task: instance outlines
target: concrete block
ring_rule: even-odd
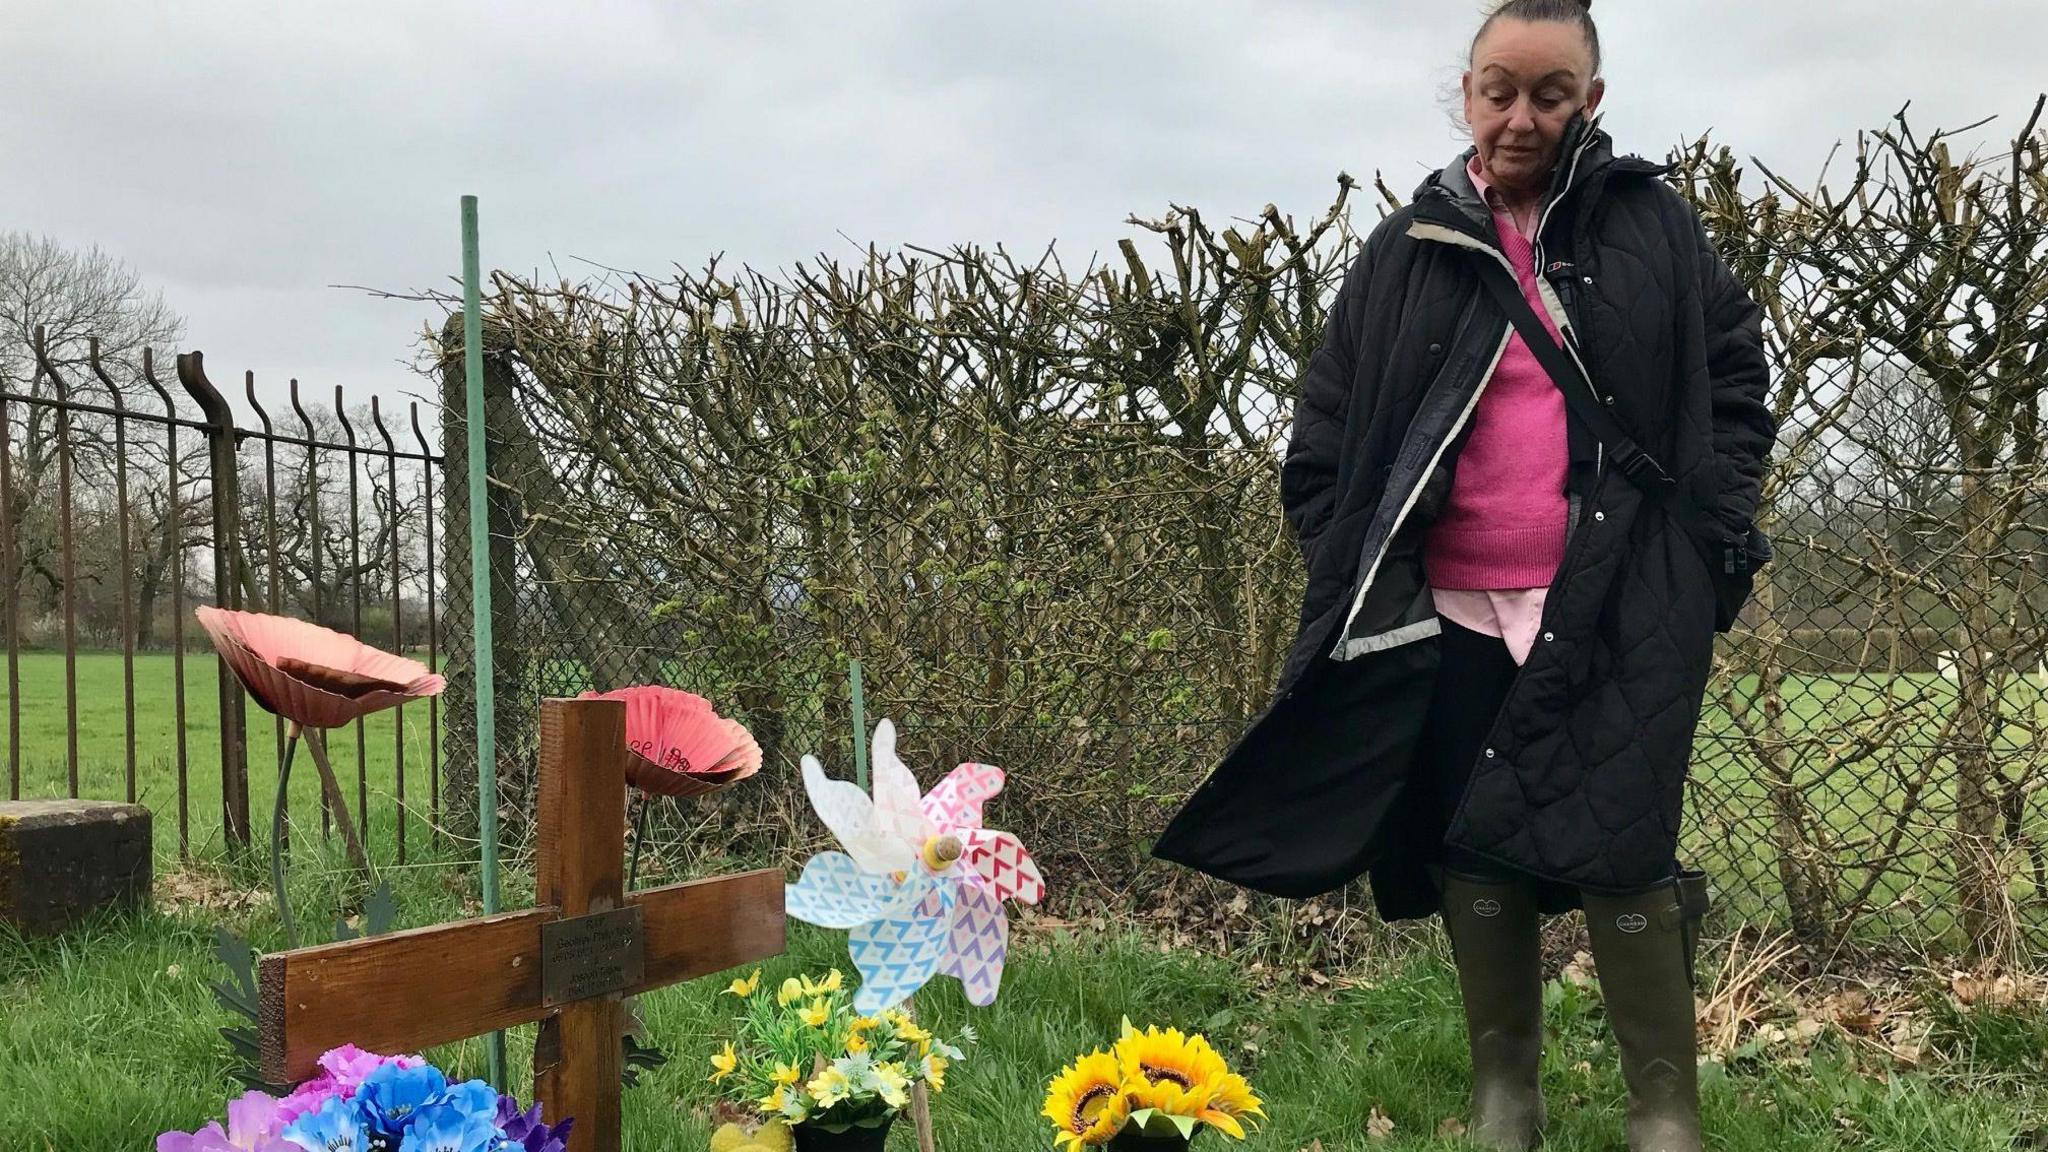
[[[141,907],[148,902],[152,880],[152,824],[150,811],[140,805],[69,799],[65,800],[0,801],[0,920],[26,935],[55,933],[102,907]]]

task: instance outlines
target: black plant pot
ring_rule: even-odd
[[[1110,1152],[1187,1152],[1190,1146],[1190,1138],[1177,1135],[1153,1135],[1128,1127],[1119,1132],[1107,1146]]]
[[[796,1152],[883,1152],[889,1130],[896,1117],[893,1113],[873,1126],[853,1126],[840,1131],[830,1131],[814,1125],[801,1123],[792,1127]]]

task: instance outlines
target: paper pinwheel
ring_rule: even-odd
[[[788,915],[824,927],[849,930],[849,952],[862,977],[854,1007],[869,1014],[904,1002],[936,974],[959,979],[971,1003],[981,1006],[994,1002],[1007,948],[1006,899],[1036,904],[1045,890],[1039,870],[1014,834],[982,828],[982,803],[1000,790],[1005,774],[992,765],[962,763],[923,796],[913,775],[896,755],[894,726],[885,718],[875,728],[872,745],[873,797],[855,783],[828,779],[815,757],[802,758],[805,787],[813,806],[846,851],[819,853],[807,862],[797,882],[786,889]]]

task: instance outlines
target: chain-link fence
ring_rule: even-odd
[[[1112,262],[1082,268],[971,248],[903,251],[799,267],[782,276],[720,270],[551,286],[500,275],[485,303],[504,814],[515,827],[531,785],[531,709],[540,696],[658,681],[699,690],[753,727],[771,766],[758,785],[667,821],[671,848],[760,856],[801,850],[794,760],[809,751],[848,771],[847,659],[865,663],[871,714],[897,720],[908,760],[925,779],[969,757],[1013,770],[1000,814],[1069,892],[1142,893],[1171,876],[1144,859],[1149,839],[1265,698],[1295,626],[1302,571],[1276,492],[1294,385],[1320,340],[1325,302],[1359,244],[1348,178],[1333,208],[1305,226],[1272,209],[1222,228],[1190,208],[1142,222]],[[2034,122],[2006,155],[1964,162],[1901,122],[1861,140],[1852,172],[1807,188],[1741,169],[1705,143],[1675,155],[1672,175],[1765,310],[1782,434],[1762,518],[1779,551],[1741,625],[1723,644],[1699,737],[1686,851],[1718,878],[1728,914],[1791,929],[1816,960],[1871,942],[2026,957],[2048,940],[2048,806],[2038,725],[2044,721],[2041,422],[2048,371],[2048,186]],[[442,537],[451,604],[466,604],[466,508],[451,500]],[[460,396],[460,325],[443,339],[449,399]],[[464,731],[465,655],[456,653],[450,731]],[[461,475],[462,425],[443,421],[450,474]],[[451,748],[452,795],[475,771]]]

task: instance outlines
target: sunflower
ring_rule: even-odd
[[[1227,1064],[1200,1034],[1184,1035],[1175,1029],[1138,1031],[1127,1024],[1115,1050],[1133,1112],[1151,1108],[1166,1114],[1196,1119],[1242,1140],[1244,1133],[1240,1118],[1264,1115],[1259,1101],[1243,1078],[1229,1071]]]
[[[1043,1113],[1058,1129],[1056,1138],[1067,1152],[1107,1144],[1125,1124],[1130,1110],[1128,1101],[1121,1092],[1117,1059],[1109,1054],[1097,1051],[1079,1059],[1051,1082]]]
[[[1218,1106],[1217,1098],[1224,1091],[1219,1080],[1201,1082],[1190,1088],[1183,1088],[1170,1080],[1127,1083],[1124,1094],[1130,1113],[1141,1113],[1149,1110],[1167,1116],[1187,1118],[1217,1128],[1235,1139],[1243,1140],[1245,1133],[1237,1115]]]
[[[1167,1082],[1186,1090],[1228,1074],[1228,1066],[1200,1034],[1184,1035],[1177,1029],[1148,1028],[1142,1031],[1127,1026],[1124,1035],[1113,1048],[1122,1074],[1131,1083]]]
[[[1262,1104],[1244,1077],[1234,1073],[1226,1073],[1219,1079],[1208,1082],[1211,1091],[1209,1107],[1233,1118],[1252,1117],[1264,1118]]]

